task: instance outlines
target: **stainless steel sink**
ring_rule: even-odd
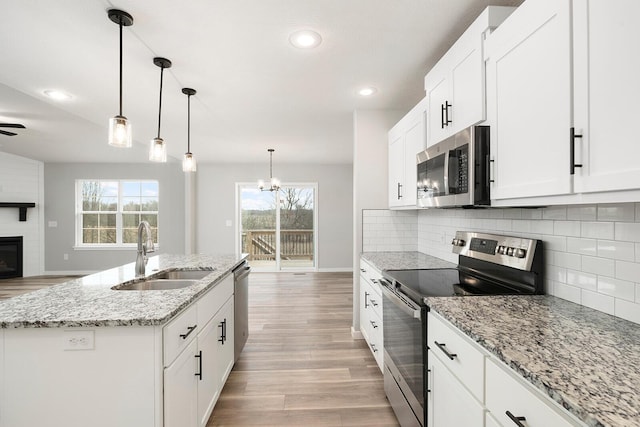
[[[195,280],[199,280],[203,278],[213,272],[212,270],[175,270],[162,273],[152,278],[155,279],[178,279]]]
[[[115,290],[135,290],[139,291],[154,290],[164,290],[179,289],[194,285],[194,284],[198,283],[198,280],[192,279],[150,279],[148,280],[131,283],[124,285],[119,285],[111,288]]]

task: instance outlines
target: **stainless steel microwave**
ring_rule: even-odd
[[[425,208],[438,207],[463,207],[486,206],[490,205],[489,140],[489,126],[473,126],[459,132],[417,154],[417,206]]]

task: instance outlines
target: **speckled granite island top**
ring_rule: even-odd
[[[406,252],[364,252],[360,255],[380,270],[395,270],[418,269],[428,269],[455,268],[456,264],[416,251],[410,251]]]
[[[164,324],[229,273],[243,260],[244,256],[226,255],[215,256],[201,255],[167,255],[163,254],[149,258],[146,268],[146,277],[154,276],[166,271],[181,269],[192,270],[212,270],[209,274],[190,287],[168,290],[138,291],[112,290],[114,285],[135,281],[135,262],[57,285],[11,298],[0,302],[0,328],[90,327],[111,326],[148,326]]]
[[[610,426],[621,427],[640,426],[640,325],[630,322],[551,296],[481,296],[465,298],[425,298],[426,304],[524,377],[528,381],[590,426]]]

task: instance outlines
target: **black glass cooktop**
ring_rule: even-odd
[[[414,270],[388,270],[383,273],[384,277],[395,280],[401,291],[418,303],[422,303],[423,297],[444,297],[478,295],[493,295],[519,293],[512,289],[486,279],[481,278],[457,269],[416,269]]]

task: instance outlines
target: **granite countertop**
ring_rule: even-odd
[[[439,258],[415,251],[409,251],[407,252],[362,252],[361,257],[368,261],[380,270],[395,270],[418,269],[429,269],[456,268],[456,264],[443,260]]]
[[[135,263],[128,264],[57,285],[11,298],[0,302],[0,328],[90,327],[111,326],[144,326],[161,325],[167,322],[201,295],[208,289],[214,286],[245,258],[245,256],[227,255],[214,256],[202,255],[167,255],[163,254],[149,258],[146,268],[146,277],[155,276],[162,272],[180,269],[203,270],[211,270],[211,273],[193,285],[185,288],[169,290],[138,291],[112,290],[112,286],[136,281],[135,272]]]
[[[427,305],[457,327],[487,350],[520,374],[532,384],[590,426],[640,426],[640,325],[551,296],[481,296],[465,298],[424,298]]]

